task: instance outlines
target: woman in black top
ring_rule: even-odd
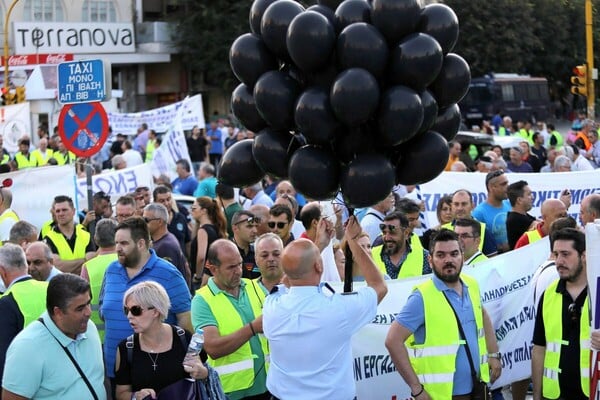
[[[224,213],[215,200],[207,196],[198,197],[191,207],[191,214],[198,228],[197,233],[191,243],[190,254],[190,268],[193,275],[193,284],[198,287],[200,283],[205,284],[208,279],[209,275],[206,275],[207,270],[204,269],[206,254],[211,243],[220,238],[227,238],[227,223]]]
[[[133,350],[129,361],[128,344],[129,338],[122,341],[118,347],[115,369],[116,393],[117,400],[129,400],[133,398],[141,400],[149,396],[154,399],[162,389],[184,378],[205,379],[208,375],[208,370],[202,363],[199,357],[195,360],[183,362],[191,334],[181,329],[162,322],[166,318],[170,305],[169,298],[164,288],[158,283],[151,281],[145,281],[132,286],[124,295],[124,311],[135,333],[133,337]]]

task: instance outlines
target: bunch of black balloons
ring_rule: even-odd
[[[377,203],[388,195],[395,184],[416,184],[430,181],[442,172],[448,160],[449,151],[447,142],[457,134],[461,122],[457,103],[467,92],[470,81],[470,70],[466,60],[451,52],[458,39],[458,20],[451,8],[442,4],[432,4],[422,7],[419,0],[318,0],[316,5],[306,8],[294,0],[254,0],[249,18],[251,32],[237,38],[230,48],[230,66],[241,83],[232,94],[232,111],[243,125],[256,133],[256,138],[240,141],[230,148],[223,158],[218,179],[233,186],[244,186],[257,182],[266,174],[279,178],[288,178],[297,190],[310,198],[319,200],[333,198],[340,189],[348,207],[364,207]]]

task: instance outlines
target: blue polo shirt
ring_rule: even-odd
[[[102,351],[100,339],[95,325],[90,319],[88,323],[86,332],[78,335],[75,339],[66,336],[54,323],[46,311],[41,315],[47,327],[36,321],[29,325],[15,337],[8,349],[3,380],[3,386],[6,390],[29,399],[45,400],[43,399],[79,400],[85,398],[92,398],[91,392],[64,351],[59,345],[56,339],[69,350],[90,382],[100,400],[107,399],[104,383],[104,368],[102,360]]]
[[[155,281],[163,286],[170,298],[171,308],[165,322],[171,324],[177,324],[176,314],[191,311],[191,296],[186,283],[181,273],[169,262],[157,257],[154,250],[150,249],[150,258],[137,275],[132,278],[128,277],[126,269],[116,260],[107,267],[99,298],[100,304],[100,313],[105,323],[105,337],[104,350],[107,375],[111,378],[115,376],[114,370],[115,366],[116,350],[119,342],[134,333],[123,311],[123,295],[131,286],[144,281]]]
[[[218,127],[214,129],[210,129],[206,131],[207,136],[210,140],[211,146],[210,144],[209,154],[223,154],[222,131]]]
[[[477,336],[477,330],[475,318],[471,300],[468,291],[468,287],[462,280],[462,297],[454,290],[449,288],[442,280],[433,275],[432,279],[436,288],[446,294],[458,316],[464,330],[474,362],[475,369],[479,372],[479,354]],[[396,321],[409,330],[414,333],[415,344],[423,344],[426,332],[423,297],[420,291],[414,290],[409,296],[405,305],[396,317]],[[454,375],[453,386],[453,395],[461,395],[470,393],[472,388],[471,372],[464,345],[460,345],[456,359],[456,371]]]

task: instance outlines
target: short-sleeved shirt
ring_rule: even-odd
[[[187,224],[187,220],[185,216],[180,212],[173,211],[173,217],[167,226],[168,231],[174,235],[177,239],[182,250],[185,255],[186,244],[191,241],[191,236],[190,231]]]
[[[271,361],[267,382],[268,389],[276,397],[288,400],[304,399],[319,400],[332,399],[349,400],[355,397],[355,386],[351,345],[351,337],[364,326],[373,320],[377,311],[377,296],[375,290],[370,287],[365,287],[350,295],[335,294],[327,297],[321,290],[321,286],[293,286],[287,292],[282,284],[276,292],[267,296],[263,310],[263,331],[269,341]]]
[[[580,370],[580,318],[582,312],[588,312],[582,308],[588,293],[587,288],[581,292],[577,298],[573,299],[567,290],[565,280],[560,280],[556,288],[556,293],[562,294],[562,311],[561,315],[562,321],[562,338],[566,343],[561,346],[560,355],[559,367],[561,371],[558,376],[560,390],[563,397],[573,400],[583,400],[589,398],[583,394],[581,389]],[[545,347],[547,342],[544,322],[543,317],[543,308],[544,298],[547,294],[547,291],[542,294],[539,301],[532,342],[536,345]],[[575,304],[574,308],[577,311],[574,314],[569,311],[570,304]],[[572,315],[577,316],[572,319]]]
[[[216,197],[216,186],[218,182],[216,177],[212,176],[206,178],[199,181],[197,186],[193,194],[194,197],[198,197],[207,196],[213,199],[217,198]]]
[[[486,202],[482,202],[473,210],[472,215],[475,219],[486,224],[490,228],[497,246],[508,245],[508,240],[506,226],[507,213],[512,209],[507,199],[502,202],[501,207],[494,207]]]
[[[198,184],[197,180],[194,176],[190,174],[187,178],[176,178],[172,183],[173,189],[173,193],[192,196]]]
[[[223,154],[222,131],[218,128],[214,129],[210,129],[206,131],[207,136],[210,140],[211,145],[209,150],[209,154]]]
[[[457,314],[465,333],[470,352],[474,360],[479,360],[479,352],[477,334],[477,329],[472,302],[470,298],[467,285],[462,280],[462,297],[455,290],[451,289],[442,281],[434,275],[432,279],[437,290],[443,291],[446,295]],[[423,297],[421,291],[415,290],[409,296],[406,303],[400,312],[396,315],[396,322],[411,331],[414,335],[416,344],[423,344],[425,338],[426,332]],[[470,393],[472,389],[471,371],[464,344],[460,345],[456,357],[456,370],[453,381],[453,395],[461,395]],[[474,361],[474,365],[477,371],[479,370],[479,363]]]
[[[136,284],[145,281],[154,281],[162,285],[166,290],[171,302],[171,307],[165,322],[172,324],[177,322],[176,314],[190,311],[191,302],[189,289],[182,275],[172,264],[157,257],[153,249],[150,249],[150,257],[138,274],[131,278],[128,277],[126,269],[117,261],[110,264],[106,271],[100,295],[100,312],[105,322],[105,337],[104,348],[107,376],[114,377],[115,356],[118,343],[133,333],[132,329],[126,317],[123,313],[123,296],[127,289]]]
[[[265,358],[257,335],[249,339],[252,354],[256,356],[254,359],[254,370],[256,374],[253,386],[245,390],[236,391],[227,393],[230,400],[237,400],[267,392],[266,383]],[[259,316],[254,314],[249,299],[244,288],[246,283],[243,279],[241,282],[240,293],[237,299],[219,288],[214,282],[214,278],[210,278],[207,284],[212,293],[216,295],[223,293],[228,298],[235,309],[238,313],[245,326]],[[195,329],[210,326],[219,327],[217,320],[203,297],[199,295],[195,295],[192,301],[192,324]]]
[[[186,265],[187,261],[179,245],[177,238],[169,232],[162,237],[153,242],[153,248],[158,256],[174,265],[182,274],[185,278],[186,274]]]
[[[102,351],[100,339],[96,327],[92,321],[88,322],[86,332],[78,335],[73,339],[65,335],[54,323],[46,311],[41,315],[47,327],[36,321],[30,324],[17,335],[7,351],[5,370],[3,378],[3,386],[6,390],[29,399],[50,400],[79,400],[85,398],[92,398],[90,391],[73,364],[59,344],[56,339],[69,350],[90,382],[100,400],[106,400],[106,392],[104,386],[104,367],[102,359]]]
[[[507,213],[506,225],[508,242],[510,250],[514,249],[517,242],[523,233],[527,231],[531,225],[535,221],[535,217],[531,216],[532,215],[526,213],[524,214],[516,212],[511,211]]]

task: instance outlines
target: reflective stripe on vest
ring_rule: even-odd
[[[208,362],[219,374],[224,392],[229,393],[253,387],[255,375],[259,372],[254,370],[254,359],[256,355],[252,354],[252,350],[248,340],[238,348],[235,352],[217,359],[208,358]],[[220,336],[228,335],[244,327],[248,323],[243,321],[240,315],[223,291],[215,295],[207,284],[195,292],[206,301],[217,323]],[[245,283],[242,289],[247,295],[255,317],[262,315],[262,307],[265,297],[263,290],[249,279],[242,278]],[[265,370],[268,371],[269,350],[267,341],[263,334],[257,334],[265,359]]]
[[[482,251],[485,237],[485,234],[486,224],[478,221],[480,224],[480,242],[478,248],[479,251]],[[442,225],[442,229],[443,228],[454,231],[454,227],[453,222],[452,222]]]
[[[17,282],[8,289],[4,294],[5,296],[11,293],[18,307],[24,318],[24,328],[32,322],[39,318],[46,308],[46,296],[48,283],[32,279],[28,279],[27,281]]]
[[[118,255],[115,253],[111,253],[107,254],[101,254],[89,260],[83,264],[86,268],[89,279],[92,299],[91,300],[91,308],[92,310],[91,319],[96,325],[102,343],[104,342],[105,332],[105,326],[99,314],[99,296],[104,275],[107,268],[112,262],[118,260]]]
[[[30,152],[28,157],[25,157],[21,152],[17,152],[14,157],[14,161],[15,160],[17,164],[17,168],[20,169],[35,167],[37,166],[37,160],[33,154],[31,153]]]
[[[75,242],[74,250],[71,249],[63,234],[52,229],[51,229],[46,233],[46,237],[50,238],[54,244],[58,252],[58,254],[61,260],[72,260],[85,258],[86,248],[90,241],[90,234],[85,230],[81,224],[77,224],[75,228],[76,239]]]
[[[450,306],[443,293],[436,288],[431,279],[415,287],[423,296],[425,323],[425,342],[418,345],[414,343],[414,336],[410,336],[406,342],[408,348],[409,358],[412,366],[426,390],[433,399],[450,399],[452,394],[456,357],[460,344],[465,343],[460,338],[456,318]],[[476,280],[464,274],[460,276],[468,287],[468,291],[472,304],[477,330],[480,367],[480,377],[484,382],[489,382],[489,369],[486,363],[487,359],[487,351],[483,326],[483,315],[478,284]]]
[[[543,302],[543,319],[547,343],[544,361],[544,370],[542,380],[542,391],[543,397],[552,398],[557,398],[561,397],[558,376],[560,373],[560,357],[561,347],[569,343],[562,338],[562,312],[563,294],[555,292],[560,280],[556,279],[545,291]],[[580,321],[580,352],[579,363],[575,364],[576,368],[581,369],[580,376],[582,390],[585,395],[589,397],[590,381],[588,372],[582,374],[582,371],[589,371],[590,363],[590,323],[588,309],[589,298],[587,295],[582,309]],[[564,394],[568,397],[568,392]]]
[[[421,249],[415,249],[411,247],[411,251],[410,252],[400,267],[397,279],[416,276],[422,276],[423,266],[423,251],[421,245]],[[379,245],[371,249],[372,257],[376,265],[384,276],[387,274],[385,264],[382,258],[383,245]]]
[[[525,234],[528,238],[528,243],[531,244],[538,241],[542,239],[542,238],[537,228],[533,230],[524,232],[526,233]]]

